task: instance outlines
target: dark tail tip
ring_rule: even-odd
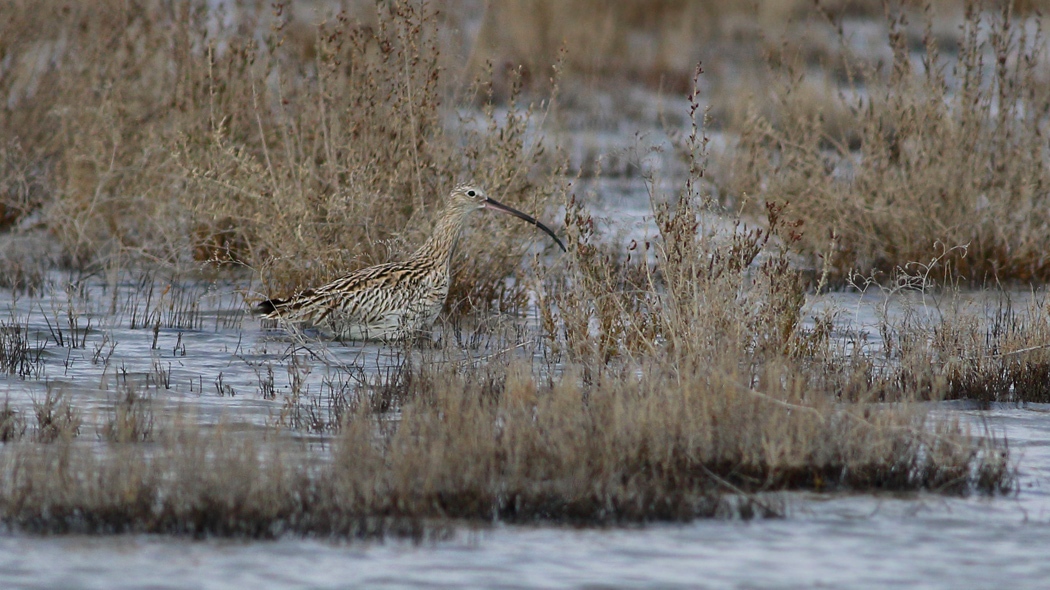
[[[257,315],[268,315],[277,310],[278,306],[285,302],[279,299],[268,299],[256,304],[252,311]]]

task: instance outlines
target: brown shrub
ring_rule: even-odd
[[[1044,145],[1050,99],[1042,66],[1046,60],[1042,32],[1029,28],[1006,8],[996,16],[969,8],[957,58],[943,60],[928,21],[922,54],[925,66],[917,69],[904,35],[905,16],[891,12],[888,23],[893,62],[883,69],[858,66],[849,89],[826,98],[837,111],[847,109],[855,121],[849,132],[836,131],[825,117],[830,113],[807,106],[800,69],[787,68],[781,82],[776,121],[754,109],[742,124],[740,141],[724,162],[723,196],[730,201],[746,193],[760,201],[789,202],[788,213],[804,221],[802,249],[815,264],[817,256],[829,255],[831,268],[841,281],[856,268],[865,275],[877,270],[890,279],[895,268],[911,263],[937,262],[935,272],[979,283],[998,280],[1043,281],[1050,277],[1047,187],[1050,182]],[[977,31],[988,29],[987,39]]]
[[[55,187],[51,198],[28,206],[43,211],[44,224],[62,243],[73,265],[97,262],[115,253],[128,253],[147,261],[178,265],[199,261],[236,261],[261,271],[270,290],[289,290],[409,251],[422,240],[445,195],[457,181],[472,179],[512,205],[542,216],[552,180],[542,169],[543,143],[527,135],[534,116],[533,105],[511,102],[509,111],[484,110],[452,125],[456,114],[445,102],[450,93],[440,68],[437,17],[431,9],[407,3],[381,4],[359,18],[341,13],[316,26],[306,26],[278,5],[272,14],[264,3],[239,7],[230,25],[204,4],[126,3],[104,1],[90,4],[14,3],[1,23],[4,51],[20,57],[0,83],[8,102],[0,127],[31,155],[53,163]],[[485,221],[490,247],[460,263],[454,300],[482,307],[501,297],[508,305],[521,299],[520,291],[507,292],[501,279],[514,273],[527,246],[525,227],[505,225],[497,232]]]

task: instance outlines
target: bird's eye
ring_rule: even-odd
[[[476,191],[472,190],[470,190],[466,193],[469,197],[473,197],[477,196]]]

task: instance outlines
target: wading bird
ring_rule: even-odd
[[[480,188],[467,184],[454,188],[431,236],[426,243],[405,261],[381,264],[354,271],[323,286],[298,292],[286,299],[272,298],[257,304],[254,311],[266,318],[317,329],[324,334],[343,340],[399,340],[430,328],[438,317],[449,291],[451,260],[461,232],[470,214],[480,209],[489,209],[513,215],[534,225],[551,236],[564,252],[565,247],[552,230],[527,214],[488,198]]]

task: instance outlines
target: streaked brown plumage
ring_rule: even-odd
[[[301,291],[286,299],[268,299],[258,304],[254,310],[265,318],[280,320],[318,329],[323,333],[344,340],[393,340],[402,339],[429,328],[439,315],[449,290],[451,260],[462,229],[471,212],[486,208],[514,215],[533,224],[550,235],[564,252],[565,247],[552,231],[534,218],[487,197],[481,189],[471,185],[460,185],[453,190],[429,240],[405,261],[381,264],[354,271],[321,287]]]

